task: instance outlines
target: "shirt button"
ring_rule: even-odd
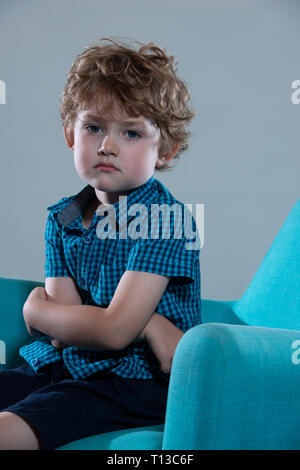
[[[39,361],[38,359],[33,359],[31,362],[32,365],[34,366],[38,365]]]
[[[90,236],[86,236],[83,240],[85,244],[90,244],[91,242],[91,237]]]

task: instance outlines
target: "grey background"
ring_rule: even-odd
[[[300,42],[300,2],[295,0],[150,0],[111,0],[0,0],[0,79],[6,82],[6,104],[0,104],[1,178],[1,267],[0,276],[38,280],[44,280],[44,228],[47,214],[46,207],[63,197],[78,192],[84,185],[75,172],[71,153],[65,145],[58,108],[67,73],[76,55],[86,46],[105,36],[129,37],[144,42],[152,41],[175,56],[178,62],[178,74],[188,84],[197,115],[191,127],[193,135],[190,147],[172,171],[156,176],[184,203],[205,205],[205,242],[201,253],[202,297],[229,300],[242,296],[285,218],[299,197],[299,177],[300,173],[299,142],[300,105],[292,104],[291,82],[300,78],[299,46]]]

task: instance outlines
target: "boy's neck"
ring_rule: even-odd
[[[115,193],[111,193],[95,189],[95,194],[99,204],[114,204],[119,202],[119,197],[122,196],[129,195],[135,188],[129,190]]]

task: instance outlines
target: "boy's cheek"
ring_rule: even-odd
[[[82,177],[85,175],[86,171],[86,166],[83,161],[82,158],[78,158],[78,157],[74,152],[74,162],[75,168],[78,174]]]

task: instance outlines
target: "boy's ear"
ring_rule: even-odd
[[[156,167],[158,167],[158,168],[165,164],[174,158],[179,149],[180,145],[179,143],[175,143],[175,144],[172,150],[171,154],[163,154],[160,158],[159,156],[156,163]]]
[[[64,134],[67,145],[71,150],[74,150],[74,131],[72,127],[72,129],[68,129],[67,125],[65,123],[63,130],[64,128]]]

